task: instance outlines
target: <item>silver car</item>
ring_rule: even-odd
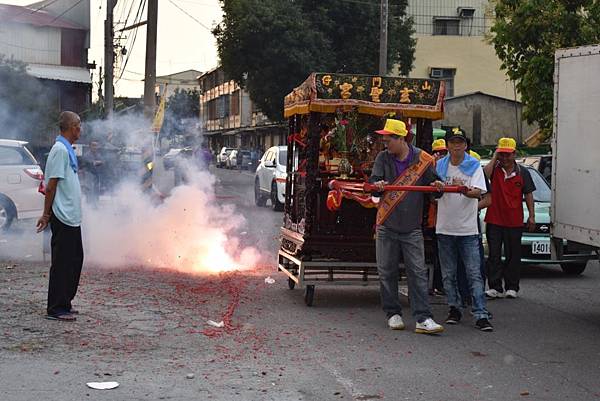
[[[27,142],[14,140],[0,139],[0,230],[7,230],[15,220],[31,219],[40,217],[43,212],[44,196],[39,192],[43,190],[43,172],[36,160],[26,146]]]

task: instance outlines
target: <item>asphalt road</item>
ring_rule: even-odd
[[[389,331],[380,308],[377,287],[317,287],[313,308],[304,306],[302,290],[288,290],[285,275],[276,271],[277,233],[283,214],[253,205],[252,176],[244,172],[215,170],[219,180],[216,191],[220,202],[231,202],[248,221],[244,242],[273,253],[272,262],[251,271],[202,277],[125,266],[120,270],[100,270],[86,266],[76,304],[81,313],[77,323],[54,322],[43,319],[47,284],[47,263],[35,261],[38,249],[34,242],[29,247],[0,241],[0,254],[6,255],[8,248],[18,249],[0,263],[0,400],[159,400],[572,400],[600,400],[600,265],[592,261],[581,277],[565,277],[558,266],[525,268],[520,299],[492,301],[488,305],[493,314],[494,333],[477,332],[468,316],[457,326],[450,326],[439,336],[414,335],[407,300],[404,296],[406,331]],[[85,382],[113,380],[121,384],[116,390],[89,390]],[[432,298],[435,316],[442,321],[447,310],[442,298]],[[227,322],[223,329],[206,326],[207,319]],[[276,280],[272,285],[264,282],[268,275]]]

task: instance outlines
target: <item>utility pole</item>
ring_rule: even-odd
[[[104,102],[103,89],[103,70],[101,65],[99,68],[99,73],[98,92],[98,97],[100,102],[102,102],[105,106]]]
[[[108,117],[112,114],[114,107],[114,88],[113,84],[114,78],[114,43],[113,12],[117,2],[117,0],[107,0],[107,11],[105,23],[104,62],[105,70],[104,80],[105,94],[104,98],[105,104],[105,112]]]
[[[389,13],[388,0],[381,0],[381,11],[380,34],[379,75],[383,76],[387,75],[387,61],[388,39],[388,15]]]
[[[158,8],[158,0],[148,0],[147,33],[145,67],[144,96],[144,111],[146,116],[150,117],[154,114],[155,106],[156,59],[157,30]]]

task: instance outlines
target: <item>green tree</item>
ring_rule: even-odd
[[[304,80],[310,72],[319,71],[377,74],[379,55],[379,2],[372,0],[355,1],[343,0],[330,0],[326,2],[315,0],[220,0],[224,15],[222,23],[215,28],[213,32],[217,40],[218,50],[222,66],[227,77],[234,80],[248,91],[251,98],[270,119],[276,121],[282,119],[283,97]],[[397,66],[402,74],[409,74],[414,58],[415,41],[411,36],[413,32],[412,20],[405,16],[407,0],[391,0],[388,39],[388,66]]]
[[[200,108],[199,92],[196,89],[188,90],[177,88],[173,94],[168,97],[165,114],[165,118],[162,131],[171,135],[183,134],[189,127],[190,122],[195,122],[199,118]]]
[[[556,49],[598,43],[600,39],[600,3],[596,0],[494,0],[496,20],[492,30],[491,41],[509,77],[513,80],[525,106],[523,114],[528,123],[536,122],[547,134],[551,130],[553,118],[553,90],[554,54]]]
[[[3,138],[11,138],[29,141],[36,145],[42,144],[57,131],[58,112],[55,106],[57,100],[53,93],[40,80],[26,73],[26,64],[0,54],[0,126],[3,130],[0,134]]]

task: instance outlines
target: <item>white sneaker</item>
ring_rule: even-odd
[[[485,292],[485,293],[488,298],[504,298],[505,296],[506,295],[502,292],[498,292],[498,291],[494,289],[490,289]]]
[[[513,290],[507,290],[506,293],[506,298],[515,299],[518,297],[517,291]]]
[[[429,334],[440,333],[444,331],[444,327],[438,324],[431,318],[427,318],[425,321],[416,324],[415,333],[424,334]]]
[[[401,330],[405,329],[405,325],[401,316],[397,314],[395,314],[388,319],[388,327],[393,330]]]

